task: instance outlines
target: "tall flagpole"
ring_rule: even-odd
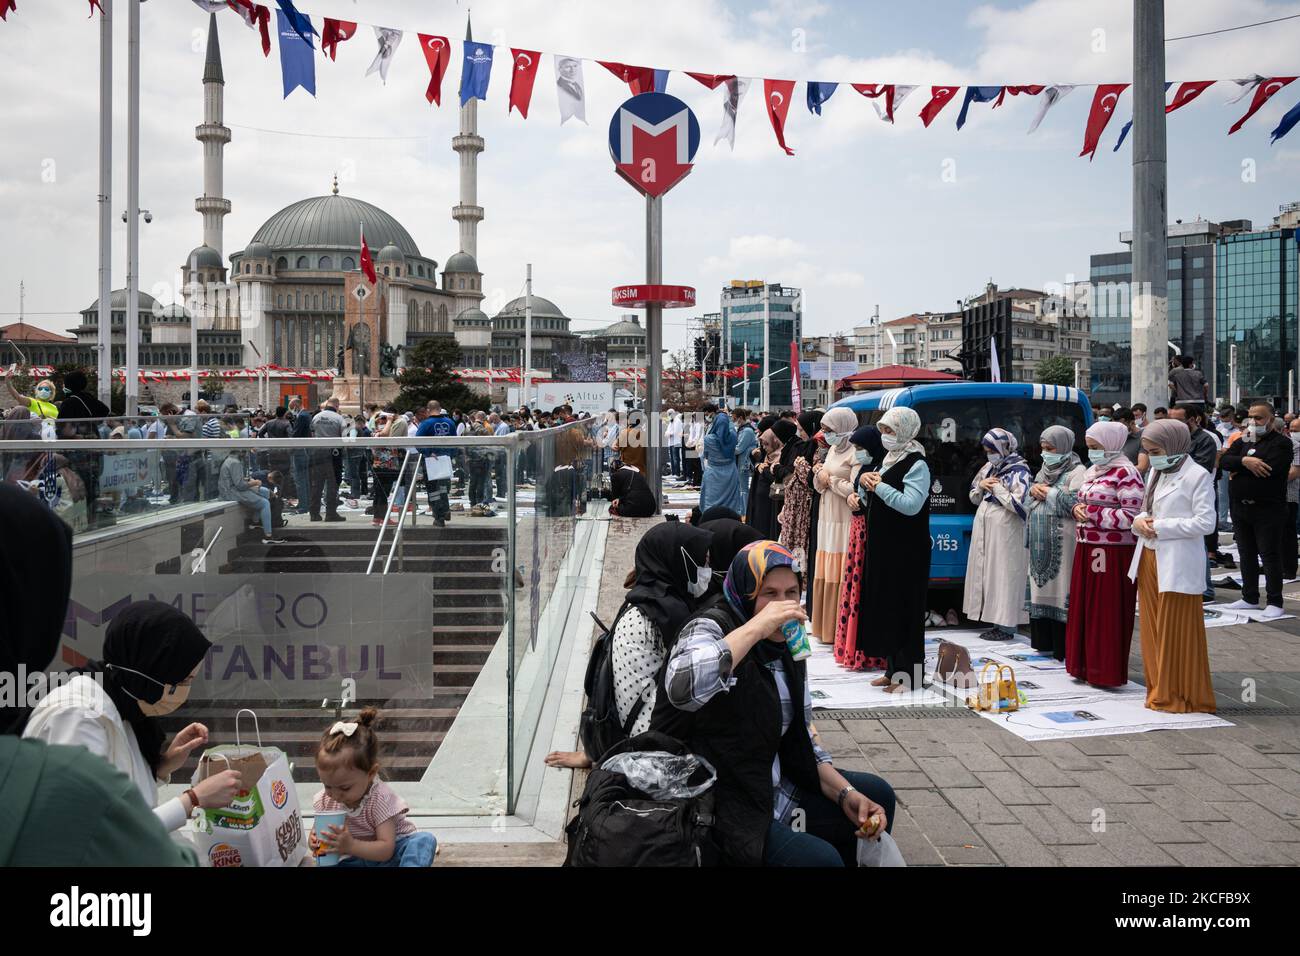
[[[526,269],[525,322],[525,336],[524,365],[521,378],[522,404],[528,407],[533,407],[530,399],[532,352],[531,329],[532,303],[532,264],[528,263]]]
[[[139,383],[138,366],[139,340],[139,244],[140,116],[140,0],[129,0],[128,13],[128,198],[127,298],[125,324],[125,414],[133,417],[137,412]]]
[[[112,150],[112,0],[105,0],[101,3],[100,60],[99,192],[98,198],[99,226],[99,286],[97,342],[97,390],[99,399],[107,406],[111,398],[111,234]]]

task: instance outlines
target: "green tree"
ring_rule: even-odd
[[[1036,381],[1043,384],[1063,386],[1073,386],[1075,374],[1073,361],[1066,357],[1058,355],[1042,359],[1037,363],[1035,370]]]
[[[423,340],[406,354],[407,367],[399,372],[396,378],[401,390],[394,402],[398,410],[405,411],[426,405],[429,401],[436,400],[446,408],[485,410],[489,407],[488,396],[469,387],[456,377],[453,370],[460,359],[460,349],[454,339],[438,337]]]
[[[208,370],[200,376],[200,387],[204,397],[211,401],[219,401],[226,390],[226,381],[214,370]]]

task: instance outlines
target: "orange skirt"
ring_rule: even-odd
[[[1215,713],[1216,705],[1210,672],[1201,596],[1159,591],[1157,560],[1154,550],[1139,545],[1141,555],[1137,578],[1141,650],[1147,690],[1146,708],[1169,713]]]

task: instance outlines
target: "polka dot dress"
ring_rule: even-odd
[[[639,608],[631,607],[619,620],[614,630],[612,646],[612,662],[615,686],[615,701],[620,720],[625,722],[639,696],[644,694],[646,702],[631,730],[632,735],[643,733],[649,730],[657,689],[655,677],[664,661],[666,651],[657,626],[647,619]]]

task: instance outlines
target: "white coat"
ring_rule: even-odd
[[[1143,549],[1153,549],[1156,555],[1159,591],[1199,595],[1205,590],[1206,552],[1203,538],[1217,527],[1216,497],[1212,475],[1188,457],[1176,472],[1161,474],[1154,492],[1152,506],[1156,536],[1154,540],[1135,533],[1138,542],[1129,571],[1129,579],[1136,580]],[[1144,509],[1137,517],[1152,517]]]

